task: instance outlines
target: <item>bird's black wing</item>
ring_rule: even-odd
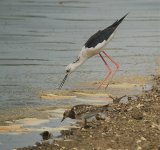
[[[103,41],[108,39],[112,34],[118,26],[128,14],[128,12],[126,15],[121,18],[121,19],[116,21],[111,25],[103,30],[102,31],[100,30],[90,37],[87,41],[84,46],[87,48],[96,47],[97,44],[98,46],[98,44],[103,42]]]
[[[104,40],[104,38],[101,33],[103,31],[100,30],[97,32],[89,38],[87,42],[85,43],[85,47],[88,48],[94,47],[99,43],[103,42]]]

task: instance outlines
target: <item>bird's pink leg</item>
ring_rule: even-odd
[[[116,66],[116,68],[112,75],[111,79],[112,81],[112,79],[115,74],[119,69],[120,68],[120,64],[119,64],[113,60],[114,59],[110,56],[104,51],[103,52],[108,59]]]
[[[108,64],[100,53],[99,54],[101,58],[105,64],[105,65],[109,71],[109,72],[106,77],[102,82],[98,88],[99,89],[102,85],[109,77],[112,73],[112,70]],[[107,85],[106,88],[108,85],[107,83]]]

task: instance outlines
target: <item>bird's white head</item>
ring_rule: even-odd
[[[81,62],[82,58],[81,60],[80,57],[77,57],[77,58],[74,62],[69,64],[66,68],[65,70],[67,75],[68,74],[69,74],[73,72],[76,68],[82,64],[82,60]]]
[[[65,69],[66,74],[69,74],[73,72],[77,67],[77,65],[73,63],[70,63]]]
[[[77,68],[81,65],[83,64],[86,59],[83,59],[79,57],[77,57],[77,59],[72,63],[71,63],[67,66],[65,70],[66,74],[59,87],[59,89],[61,89],[63,85],[69,74],[70,74]]]
[[[61,89],[69,74],[73,72],[77,67],[81,65],[80,58],[79,56],[76,60],[77,61],[73,61],[75,62],[69,64],[66,68],[65,70],[66,74],[59,87],[59,89]]]

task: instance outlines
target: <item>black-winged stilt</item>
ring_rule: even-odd
[[[126,15],[121,18],[121,19],[116,21],[111,25],[103,30],[100,30],[90,37],[84,45],[77,58],[73,63],[69,64],[66,68],[66,74],[59,87],[59,89],[61,89],[69,74],[71,73],[80,66],[88,59],[93,56],[99,54],[104,63],[108,70],[109,71],[106,77],[102,82],[99,87],[112,75],[112,77],[113,77],[119,68],[121,66],[115,61],[114,61],[112,57],[107,54],[104,50],[104,48],[108,42],[112,39],[115,31],[118,26],[128,14],[128,12]],[[116,68],[114,72],[113,72],[111,68],[105,60],[101,53],[102,53],[114,64]],[[106,88],[108,85],[107,83],[107,85]]]

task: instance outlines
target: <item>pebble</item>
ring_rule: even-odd
[[[154,123],[150,126],[153,128],[156,128],[160,130],[160,125]]]
[[[40,146],[41,144],[42,143],[36,142],[35,145]]]
[[[79,150],[77,148],[73,148],[70,150]]]
[[[104,132],[108,132],[109,129],[106,125],[103,130]]]
[[[84,131],[88,131],[84,128],[82,128],[81,131],[86,132]]]
[[[41,135],[43,140],[47,140],[52,138],[52,134],[48,131],[45,131],[39,134]]]
[[[103,136],[105,136],[107,134],[103,132],[102,135]]]
[[[137,140],[136,142],[137,144],[142,142],[140,141],[142,140]]]
[[[34,146],[33,144],[33,147],[37,147],[36,143]]]
[[[141,136],[141,140],[146,141],[146,138],[142,137]]]
[[[128,108],[127,111],[130,111],[134,108],[132,106]]]
[[[138,146],[137,149],[138,150],[142,150],[142,147]]]
[[[131,112],[132,119],[133,118],[137,120],[142,120],[143,118],[143,113],[137,108],[133,108]]]
[[[136,107],[139,108],[144,107],[144,105],[139,103]]]
[[[54,145],[58,147],[59,147],[59,144],[55,143]]]

